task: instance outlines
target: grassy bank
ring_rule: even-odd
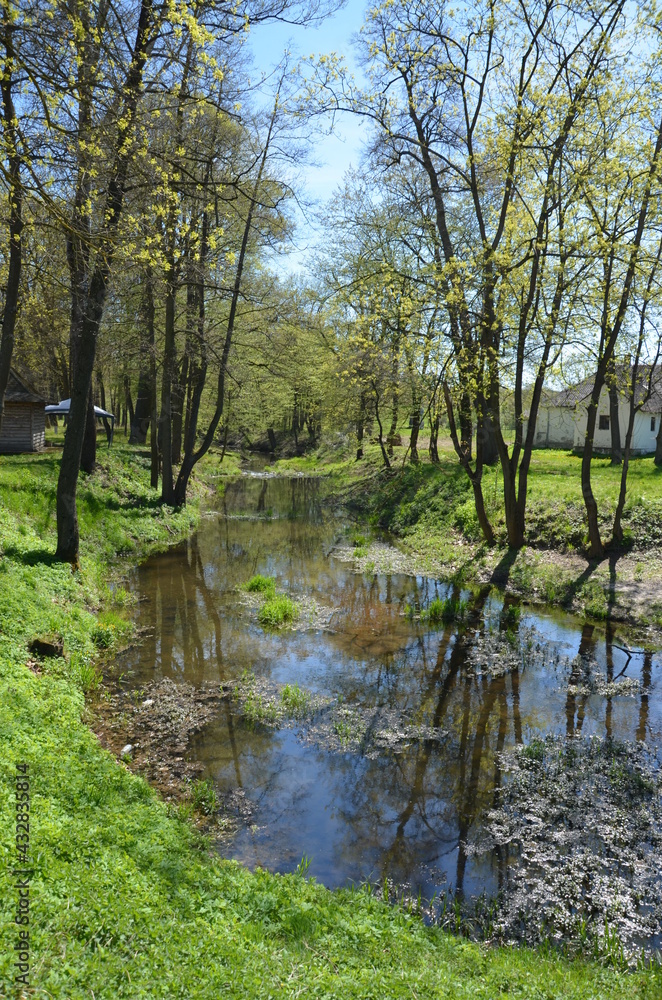
[[[565,451],[534,451],[531,468],[527,506],[527,545],[517,554],[507,549],[502,493],[503,483],[500,466],[486,469],[482,480],[486,506],[497,537],[497,545],[490,549],[482,544],[471,488],[448,441],[442,444],[438,466],[426,461],[412,466],[406,459],[404,447],[396,448],[392,471],[384,471],[379,447],[371,444],[362,462],[323,447],[317,455],[278,463],[276,467],[330,474],[337,494],[365,521],[395,533],[420,564],[422,559],[438,576],[464,583],[496,583],[530,599],[561,606],[599,620],[613,620],[660,630],[662,626],[662,470],[655,467],[652,457],[631,459],[623,524],[627,541],[620,551],[609,552],[603,561],[590,561],[585,557],[586,521],[581,489],[580,458]],[[621,468],[611,466],[608,457],[593,460],[592,482],[599,508],[603,541],[609,540],[620,483]],[[428,459],[423,446],[420,457]]]
[[[99,472],[81,483],[81,571],[53,563],[56,459],[50,455],[0,459],[0,760],[1,864],[0,997],[22,995],[13,987],[18,891],[15,887],[15,764],[28,763],[31,787],[30,832],[30,976],[36,997],[76,998],[239,998],[300,997],[375,998],[404,997],[493,998],[651,1000],[662,996],[661,971],[628,973],[523,949],[490,950],[453,938],[381,902],[365,890],[332,893],[298,875],[253,874],[213,855],[200,835],[163,804],[147,784],[104,750],[85,723],[85,694],[94,692],[99,654],[108,655],[129,633],[124,607],[129,599],[117,582],[130,563],[190,532],[198,516],[198,500],[179,513],[161,509],[148,484],[147,460],[121,446],[102,456]],[[41,659],[27,647],[36,636],[62,636],[65,656]]]

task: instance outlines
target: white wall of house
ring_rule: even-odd
[[[633,432],[632,451],[642,453],[651,453],[655,451],[656,443],[656,439],[660,426],[661,414],[654,414],[638,412],[635,417],[635,422]]]
[[[639,411],[635,416],[631,449],[633,454],[647,454],[655,451],[656,436],[660,425],[660,414],[656,415]],[[608,389],[602,391],[599,403],[594,438],[594,450],[599,451],[611,451],[611,430],[609,425],[610,415]],[[573,412],[575,419],[574,447],[581,450],[584,446],[587,420],[587,410],[585,406],[580,406]],[[625,439],[629,417],[629,404],[627,400],[619,399],[619,422],[621,445],[625,447]]]
[[[534,448],[583,448],[586,435],[586,406],[580,404],[573,408],[566,406],[541,406],[538,415],[534,444]],[[647,455],[655,451],[655,440],[659,431],[662,414],[644,413],[640,411],[635,414],[632,438],[632,454]],[[606,388],[602,390],[595,427],[593,446],[597,452],[611,450],[611,436],[609,406],[609,392]],[[630,408],[627,400],[619,399],[618,414],[621,436],[621,446],[625,448],[625,436],[630,416]],[[523,431],[526,435],[526,421]]]
[[[536,431],[534,443],[534,447],[567,448],[572,448],[574,441],[574,411],[568,408],[556,407],[541,407],[536,426]]]
[[[585,440],[587,419],[587,410],[585,405],[580,404],[574,408],[564,407],[541,407],[538,416],[534,446],[539,447],[583,449]],[[632,454],[648,454],[655,451],[656,438],[660,426],[661,414],[653,414],[639,411],[635,416],[632,445]],[[609,451],[611,447],[610,411],[608,390],[604,388],[599,403],[594,440],[594,450],[599,451]],[[619,419],[621,443],[624,448],[629,414],[629,404],[627,400],[619,399]]]

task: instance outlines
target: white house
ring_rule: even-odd
[[[536,425],[534,448],[566,448],[583,451],[586,431],[588,405],[594,381],[590,378],[557,392],[545,391],[541,400]],[[662,415],[662,366],[658,366],[651,380],[652,392],[635,416],[631,453],[635,455],[654,453]],[[608,387],[602,389],[599,403],[594,440],[594,451],[599,454],[611,452],[610,404]],[[629,394],[627,387],[631,382],[631,369],[621,365],[618,372],[619,425],[621,444],[624,448],[629,416]],[[637,390],[637,402],[647,393],[651,371],[650,367],[641,365]]]

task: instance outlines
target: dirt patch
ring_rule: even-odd
[[[198,777],[203,765],[187,759],[191,736],[203,728],[217,713],[224,691],[216,684],[207,684],[198,689],[187,683],[175,683],[168,678],[148,684],[143,688],[131,691],[119,689],[100,700],[97,706],[94,727],[102,745],[124,760],[131,770],[144,776],[161,794],[166,801],[186,799],[192,781]]]

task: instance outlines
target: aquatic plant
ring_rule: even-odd
[[[421,619],[427,621],[433,625],[442,623],[445,624],[460,620],[465,616],[467,608],[467,602],[455,597],[448,597],[444,599],[435,598],[426,609],[421,612]]]
[[[288,712],[296,717],[300,717],[306,714],[310,706],[311,701],[311,697],[310,693],[300,688],[298,684],[290,685],[286,683],[281,692],[281,700]]]
[[[276,590],[275,585],[275,581],[272,577],[268,577],[260,574],[256,574],[245,584],[245,591],[253,593],[260,593],[270,595],[275,595]]]
[[[242,708],[244,718],[250,723],[275,723],[279,717],[279,708],[275,701],[257,692],[248,692],[243,701]]]
[[[290,599],[287,595],[278,594],[269,598],[258,611],[258,621],[263,625],[276,628],[288,623],[292,621],[296,618],[298,609],[297,604]]]
[[[218,798],[212,779],[194,781],[191,791],[191,801],[195,810],[207,816],[213,815],[218,809]]]

